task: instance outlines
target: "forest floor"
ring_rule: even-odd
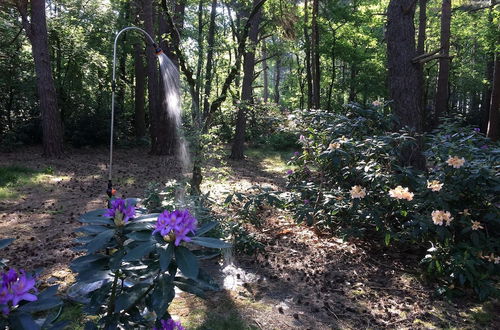
[[[434,296],[434,289],[424,283],[415,275],[416,256],[395,253],[389,249],[378,249],[363,241],[344,241],[336,237],[320,237],[308,227],[295,225],[291,215],[268,208],[261,213],[261,227],[247,227],[265,247],[253,256],[237,255],[230,267],[221,260],[212,260],[205,264],[211,274],[225,289],[209,294],[206,300],[182,293],[174,301],[168,312],[182,320],[188,329],[390,329],[440,328],[471,329],[500,329],[499,301],[480,303],[463,299],[450,301]],[[77,255],[73,250],[74,229],[79,227],[78,216],[87,211],[102,207],[105,202],[108,154],[106,149],[82,149],[69,151],[66,158],[55,160],[46,160],[40,156],[41,150],[37,148],[26,148],[13,153],[0,153],[0,238],[14,237],[16,241],[2,252],[13,267],[33,270],[40,267],[44,269],[41,279],[48,284],[59,284],[62,295],[75,278],[67,266]],[[238,162],[228,161],[214,166],[204,185],[204,191],[210,191],[215,200],[221,202],[227,193],[235,191],[244,192],[256,186],[284,189],[287,154],[250,150],[248,159]],[[154,157],[139,149],[117,150],[114,156],[114,181],[119,193],[127,197],[142,197],[149,182],[163,182],[175,178],[180,171],[173,157]],[[73,319],[73,329],[81,329],[81,316],[78,306],[74,305],[63,310],[62,318]],[[223,215],[229,215],[230,210],[215,207]]]

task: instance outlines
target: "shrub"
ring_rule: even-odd
[[[302,152],[292,158],[291,162],[296,166],[296,170],[288,174],[290,188],[293,192],[292,198],[288,200],[288,206],[295,211],[298,220],[345,235],[376,235],[386,245],[395,243],[415,246],[427,252],[422,253],[422,265],[426,274],[431,278],[438,278],[447,282],[445,289],[471,287],[481,299],[495,292],[495,286],[500,268],[500,221],[498,193],[500,189],[499,169],[500,151],[499,146],[481,135],[475,130],[456,122],[447,121],[435,131],[423,137],[425,142],[424,153],[427,158],[427,170],[421,171],[402,165],[402,150],[408,150],[407,146],[411,144],[417,145],[417,140],[404,131],[394,133],[388,131],[392,118],[371,109],[366,110],[351,104],[343,114],[333,114],[318,110],[307,113],[296,113],[297,123],[303,130],[299,141],[302,145]]]

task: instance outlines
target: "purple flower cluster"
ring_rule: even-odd
[[[36,301],[38,297],[29,291],[36,291],[35,286],[35,280],[26,276],[25,272],[21,270],[18,272],[11,268],[9,271],[1,274],[0,297],[0,303],[3,314],[9,314],[9,304],[13,307],[19,304],[20,301],[24,300],[29,301]]]
[[[161,326],[160,328],[154,327],[153,330],[184,330],[185,328],[181,325],[180,321],[178,322],[176,322],[172,319],[168,319],[170,320],[161,320]]]
[[[118,198],[111,201],[111,208],[107,209],[107,211],[103,215],[107,217],[113,218],[116,225],[121,225],[126,224],[129,220],[134,218],[135,214],[135,206],[127,206],[125,199]]]
[[[171,212],[166,210],[159,215],[153,235],[159,232],[164,238],[172,235],[176,238],[174,243],[177,247],[182,240],[188,242],[192,240],[187,236],[190,232],[194,234],[197,224],[197,220],[192,216],[188,210],[175,210]]]

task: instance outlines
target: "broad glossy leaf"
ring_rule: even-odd
[[[195,279],[197,278],[199,270],[199,266],[197,258],[193,254],[193,253],[183,246],[179,246],[174,248],[176,262],[179,268],[183,274],[187,277]]]
[[[80,232],[88,234],[98,234],[108,229],[110,229],[109,228],[105,226],[95,225],[86,225],[88,226],[83,226],[75,230],[75,232]]]
[[[35,322],[31,316],[31,315],[24,313],[14,313],[14,314],[10,316],[11,324],[13,328],[13,329],[20,330],[36,330],[40,329],[40,326],[36,323]]]
[[[150,285],[147,283],[139,283],[135,285],[129,290],[128,290],[117,297],[115,307],[115,312],[119,312],[127,309],[133,305],[144,293]]]
[[[106,209],[100,209],[92,211],[91,211],[82,215],[79,220],[81,222],[85,223],[100,224],[104,224],[113,225],[113,221],[109,218],[105,217],[103,217],[103,215],[106,211]]]
[[[89,253],[93,253],[99,250],[104,248],[114,235],[114,229],[109,229],[105,231],[98,234],[93,240],[86,244],[86,247]]]
[[[218,225],[218,223],[214,222],[210,222],[203,224],[196,232],[196,236],[201,236],[209,231]]]
[[[233,246],[231,244],[215,238],[205,237],[195,237],[193,238],[192,239],[192,243],[202,246],[212,248],[229,248]]]
[[[128,252],[127,253],[123,259],[125,261],[130,261],[137,260],[141,258],[145,255],[150,253],[155,247],[155,243],[151,242],[145,242],[147,243],[143,243],[132,249]]]
[[[159,260],[162,273],[163,272],[167,270],[170,263],[173,257],[174,249],[174,245],[170,243],[167,247],[163,246],[162,245],[159,249],[158,247],[159,253]]]
[[[148,241],[153,240],[153,236],[151,231],[134,231],[126,235],[129,239],[131,239],[135,241]]]
[[[31,313],[43,311],[59,306],[63,303],[62,302],[59,298],[55,297],[47,297],[49,298],[44,298],[36,300],[37,301],[30,302],[24,305],[19,308],[19,311],[24,312]]]
[[[174,280],[173,283],[174,285],[183,291],[194,294],[202,298],[206,297],[205,296],[205,291],[200,288],[196,286],[189,284],[184,281],[176,280]]]

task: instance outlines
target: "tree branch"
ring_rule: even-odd
[[[428,53],[422,54],[413,58],[412,61],[412,63],[418,63],[422,60],[428,57],[432,57],[433,56],[441,51],[441,48],[438,49],[432,52]]]

